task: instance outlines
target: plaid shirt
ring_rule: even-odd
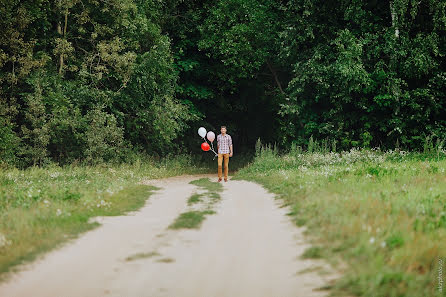
[[[218,154],[226,154],[230,153],[230,146],[232,146],[232,139],[230,135],[227,134],[226,133],[224,137],[221,133],[217,137],[218,150]]]

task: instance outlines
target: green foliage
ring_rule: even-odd
[[[49,129],[48,116],[45,109],[42,86],[38,83],[35,86],[34,93],[28,94],[25,98],[25,102],[27,107],[24,111],[24,117],[25,123],[21,128],[21,137],[23,144],[21,154],[26,162],[34,166],[46,164],[48,155],[47,147],[49,143],[50,136],[49,135]]]
[[[143,151],[156,155],[165,155],[172,150],[184,149],[199,150],[197,142],[189,137],[188,126],[193,120],[214,130],[221,124],[227,124],[238,147],[245,145],[252,148],[258,138],[283,147],[309,145],[308,140],[313,137],[312,149],[325,151],[363,147],[401,148],[422,150],[427,135],[446,140],[445,102],[446,70],[444,60],[446,53],[446,19],[444,1],[330,1],[312,0],[261,1],[257,0],[197,1],[112,0],[107,2],[70,0],[58,1],[6,1],[0,8],[0,115],[3,119],[0,135],[2,162],[22,166],[47,164],[53,161],[65,164],[76,160],[93,162],[110,159],[104,147],[93,153],[91,145],[98,142],[111,146],[110,141],[93,134],[102,130],[88,127],[92,113],[99,108],[107,120],[101,125],[113,129],[113,148],[120,151],[117,156],[127,155],[129,150]],[[87,140],[86,130],[94,140]]]
[[[208,17],[200,27],[202,38],[199,43],[199,48],[204,49],[216,56],[221,60],[224,66],[228,68],[222,75],[227,75],[230,82],[235,83],[235,78],[242,78],[253,77],[258,70],[271,58],[271,51],[276,46],[279,23],[275,22],[277,15],[276,5],[274,1],[238,0],[231,0],[229,1],[219,1],[214,5],[210,6]]]
[[[143,2],[130,0],[101,2],[69,0],[55,3],[45,1],[37,3],[30,1],[21,2],[13,1],[1,6],[2,26],[0,56],[0,97],[1,115],[6,118],[5,127],[1,129],[2,143],[7,141],[12,143],[2,145],[1,153],[20,166],[47,164],[50,160],[65,163],[81,160],[92,162],[108,161],[125,155],[131,146],[164,155],[175,138],[187,127],[187,122],[193,119],[188,107],[178,102],[175,97],[177,75],[174,68],[169,38],[161,33],[160,27],[162,10],[157,3],[150,1]],[[10,150],[11,144],[20,144],[16,150]],[[20,138],[20,142],[11,140],[14,135]]]
[[[444,67],[441,62],[445,54],[445,15],[429,13],[445,7],[438,1],[423,1],[419,2],[395,1],[386,2],[308,1],[293,0],[288,2],[286,10],[289,15],[288,23],[282,36],[284,45],[281,55],[290,59],[294,65],[294,74],[288,86],[289,101],[282,105],[281,113],[288,121],[300,123],[295,129],[283,128],[289,142],[295,139],[301,144],[312,135],[319,139],[327,137],[340,140],[342,148],[349,148],[353,146],[370,147],[380,146],[393,147],[397,141],[404,147],[421,149],[420,135],[434,132],[444,137],[444,90],[439,92],[433,82],[439,83],[444,74]]]
[[[116,120],[114,116],[103,111],[99,107],[88,112],[86,116],[86,120],[87,128],[84,135],[85,148],[84,155],[87,161],[108,161],[116,158],[116,153],[122,151],[123,141],[123,129],[118,127],[117,128]]]
[[[16,152],[19,141],[19,139],[14,132],[10,124],[6,122],[4,118],[0,118],[0,166],[3,164],[14,164],[15,160]]]

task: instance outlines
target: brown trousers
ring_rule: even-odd
[[[224,160],[224,167],[225,165],[224,172],[224,177],[226,181],[228,177],[228,171],[229,157],[229,153],[227,154],[218,154],[218,177],[221,178],[222,178],[222,168],[223,158]]]

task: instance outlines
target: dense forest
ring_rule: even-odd
[[[219,125],[227,125],[237,147],[253,147],[257,139],[284,147],[307,144],[310,138],[328,141],[339,149],[366,147],[420,149],[427,137],[442,140],[446,137],[446,0],[337,1],[329,0],[221,0],[217,1],[143,0],[0,0],[0,162],[22,167],[56,162],[65,164],[77,161],[96,162],[125,159],[130,153],[139,152],[161,156],[174,151],[186,152],[196,150],[200,141],[195,132],[200,125],[218,131]]]

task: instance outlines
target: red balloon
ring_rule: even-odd
[[[208,143],[205,142],[201,144],[201,149],[204,151],[209,151],[210,149],[210,147]]]

